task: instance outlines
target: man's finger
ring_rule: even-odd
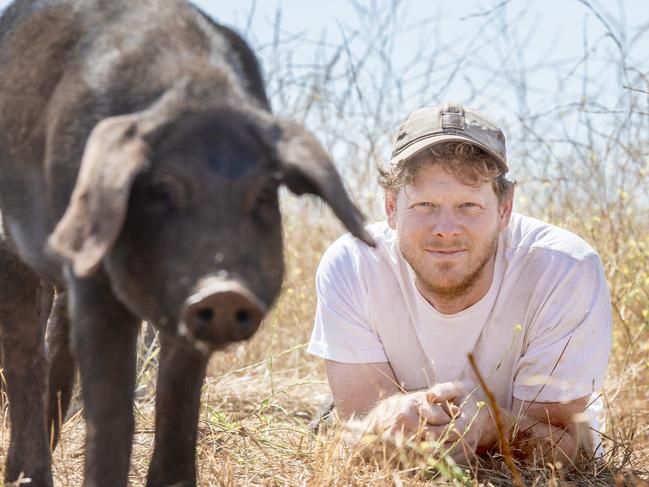
[[[435,439],[441,439],[447,442],[454,442],[460,439],[466,438],[468,431],[468,423],[466,418],[462,416],[459,416],[451,422],[445,424],[431,425],[426,427],[427,431],[436,435]]]
[[[420,409],[419,413],[424,422],[430,425],[447,425],[452,419],[453,415],[448,413],[446,409],[439,404],[432,404],[428,403],[423,405]]]
[[[459,407],[455,404],[451,402],[447,401],[446,401],[439,403],[439,405],[449,417],[453,418],[457,416],[458,415],[460,411]]]
[[[436,403],[451,402],[462,397],[465,393],[464,389],[454,382],[438,383],[430,388],[426,393],[426,397],[429,403]]]

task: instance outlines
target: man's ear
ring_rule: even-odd
[[[369,245],[374,246],[374,241],[364,228],[362,214],[352,203],[344,188],[341,180],[330,158],[314,137],[297,123],[285,120],[278,120],[279,132],[279,138],[276,143],[277,156],[281,165],[282,178],[287,187],[296,194],[310,193],[318,196],[330,206],[338,218],[352,234]]]
[[[502,200],[499,205],[499,229],[501,230],[505,229],[508,225],[510,221],[513,209],[514,191],[515,188],[511,188],[508,193],[509,194],[504,195]]]
[[[387,221],[389,226],[394,230],[396,230],[396,207],[397,193],[392,190],[385,190],[384,195],[384,204]]]

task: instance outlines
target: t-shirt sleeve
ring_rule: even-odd
[[[556,269],[565,275],[549,294],[538,313],[531,329],[531,335],[516,368],[513,393],[516,398],[527,401],[550,402],[568,401],[587,396],[599,390],[603,386],[610,351],[612,327],[610,297],[604,273],[598,255],[592,255],[582,261],[573,261],[567,269]]]
[[[369,321],[367,289],[360,272],[358,259],[360,250],[353,247],[358,244],[349,236],[345,236],[334,243],[324,254],[316,274],[317,304],[314,327],[307,352],[329,360],[345,363],[375,363],[388,361],[380,339],[372,329]]]

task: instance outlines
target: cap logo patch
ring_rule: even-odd
[[[460,107],[455,104],[449,103],[441,113],[441,121],[442,129],[457,129],[464,130],[465,126],[465,121],[464,110]]]

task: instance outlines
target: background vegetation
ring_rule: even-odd
[[[276,112],[298,118],[316,132],[335,158],[349,190],[370,221],[381,217],[381,196],[375,181],[376,167],[387,159],[392,137],[401,118],[414,107],[444,101],[459,82],[465,87],[462,102],[495,115],[507,134],[510,164],[518,183],[517,210],[570,229],[585,238],[599,251],[606,269],[614,310],[614,347],[603,395],[606,407],[605,455],[603,464],[584,465],[576,472],[539,468],[526,471],[527,485],[645,485],[649,456],[649,330],[649,222],[647,218],[649,179],[649,74],[646,55],[648,19],[632,28],[597,4],[577,0],[584,12],[581,55],[577,58],[546,60],[543,53],[526,52],[529,33],[516,26],[532,25],[525,3],[502,1],[483,11],[466,13],[476,32],[473,37],[451,40],[438,36],[441,19],[431,17],[403,25],[405,2],[353,2],[356,29],[340,28],[344,42],[329,43],[326,38],[312,39],[283,31],[281,9],[274,18],[274,41],[256,44]],[[363,463],[341,447],[336,431],[313,436],[306,423],[328,394],[322,364],[303,352],[310,334],[315,306],[313,278],[321,253],[343,230],[321,202],[282,195],[287,272],[281,297],[258,333],[249,343],[237,344],[213,356],[203,394],[198,452],[200,485],[435,485],[444,483],[510,485],[508,472],[497,460],[474,469],[454,469],[411,446],[397,464],[389,459]],[[137,426],[131,474],[132,485],[143,485],[153,442],[153,411],[157,348],[142,343],[136,408]],[[84,433],[82,414],[79,410],[67,421],[54,461],[56,484],[81,485]],[[394,48],[401,34],[421,37],[420,48],[406,58]],[[6,409],[0,421],[0,458],[5,457],[9,427]],[[313,62],[295,62],[293,52],[305,43],[313,48]],[[592,37],[586,28],[594,22],[602,34]]]

